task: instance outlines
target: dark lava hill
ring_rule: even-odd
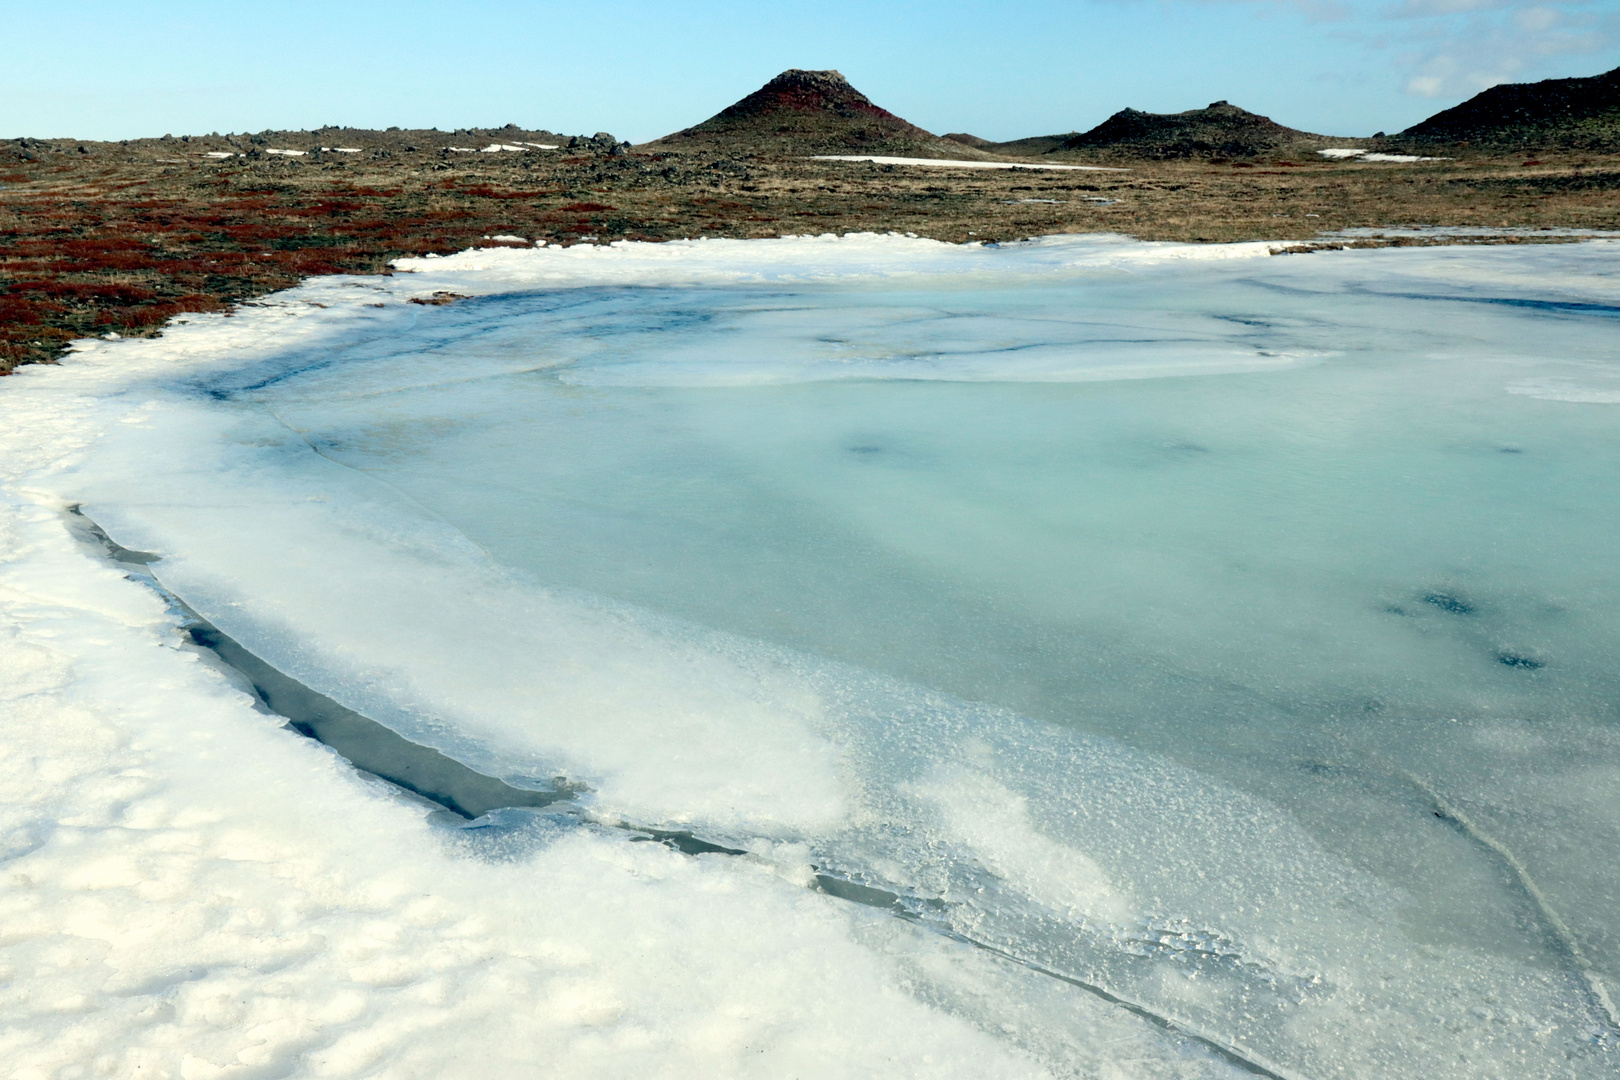
[[[1403,137],[1433,142],[1480,144],[1482,148],[1517,149],[1547,148],[1620,150],[1620,67],[1597,76],[1494,86],[1453,108],[1441,112],[1402,132]]]
[[[1072,151],[1096,151],[1142,159],[1179,159],[1205,157],[1249,157],[1299,149],[1310,149],[1331,145],[1328,138],[1293,129],[1223,101],[1217,101],[1205,108],[1172,114],[1156,114],[1125,108],[1091,130],[1066,137],[1054,136],[1044,138],[1061,139],[1048,153]],[[1008,153],[1010,144],[997,144],[995,150]],[[1019,140],[1033,145],[1045,139]]]
[[[878,154],[927,157],[983,159],[990,157],[973,146],[944,140],[879,107],[852,86],[839,72],[791,69],[775,77],[758,90],[701,123],[647,144],[648,149],[689,151],[733,155],[795,156],[814,154]]]

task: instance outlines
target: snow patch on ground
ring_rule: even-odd
[[[758,282],[810,282],[832,278],[867,277],[877,280],[903,280],[938,275],[1087,273],[1264,257],[1289,245],[1285,240],[1224,244],[1145,243],[1116,233],[1054,236],[1013,243],[953,245],[914,236],[866,233],[845,235],[787,236],[773,240],[695,239],[652,244],[632,241],[525,249],[476,248],[452,255],[402,258],[392,263],[397,270],[432,276],[433,284],[423,294],[440,288],[475,295],[563,285],[707,285]]]
[[[1452,160],[1448,158],[1412,155],[1377,153],[1359,148],[1329,148],[1317,151],[1319,155],[1329,159],[1389,163],[1408,163],[1428,161]]]

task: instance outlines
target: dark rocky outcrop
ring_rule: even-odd
[[[1327,138],[1292,129],[1222,100],[1201,109],[1172,114],[1158,114],[1125,108],[1089,131],[1065,137],[1050,152],[1079,151],[1107,151],[1138,158],[1159,159],[1206,157],[1248,157],[1305,147],[1329,145]],[[998,146],[1005,153],[1005,143]]]
[[[1400,133],[1406,138],[1435,143],[1478,145],[1481,149],[1524,150],[1547,148],[1620,150],[1620,67],[1598,76],[1544,80],[1534,83],[1502,84],[1491,88],[1450,109],[1445,110]]]

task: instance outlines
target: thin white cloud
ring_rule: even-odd
[[[1404,90],[1414,95],[1431,98],[1467,97],[1496,84],[1535,78],[1547,69],[1549,60],[1600,53],[1620,41],[1620,14],[1582,10],[1586,5],[1543,3],[1509,3],[1489,13],[1475,12],[1464,18],[1430,18],[1425,26],[1412,28],[1396,52],[1396,63],[1405,71]],[[1593,74],[1597,73],[1571,69],[1567,74]]]
[[[1425,98],[1465,98],[1501,82],[1532,80],[1554,74],[1592,74],[1572,58],[1613,50],[1620,42],[1620,14],[1609,0],[1396,0],[1194,0],[1205,3],[1232,3],[1297,13],[1314,22],[1339,24],[1330,33],[1341,40],[1356,41],[1369,52],[1386,58],[1405,92]],[[1549,63],[1567,56],[1571,63]]]

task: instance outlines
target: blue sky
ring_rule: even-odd
[[[1225,99],[1304,129],[1350,136],[1397,130],[1497,82],[1597,73],[1620,65],[1620,0],[937,0],[933,3],[831,0],[811,4],[614,0],[567,4],[497,0],[363,2],[267,0],[258,3],[0,0],[0,135],[96,138],[320,126],[521,126],[646,140],[701,120],[788,67],[838,68],[875,101],[931,131],[967,131],[996,140],[1091,127],[1122,106],[1171,112]]]

